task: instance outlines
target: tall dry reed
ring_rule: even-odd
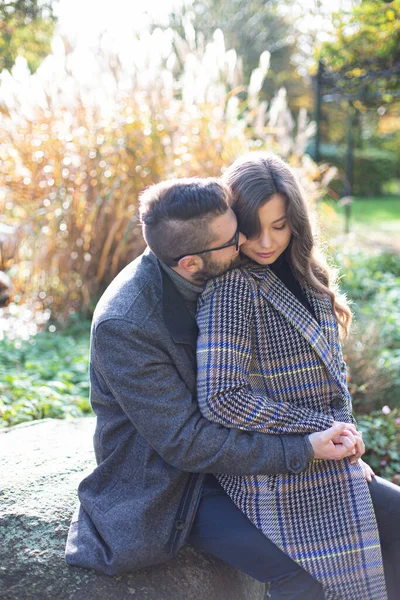
[[[23,59],[19,59],[11,75],[4,71],[0,77],[0,222],[16,225],[16,232],[2,248],[0,269],[8,269],[19,297],[34,299],[52,311],[52,317],[62,322],[76,311],[89,312],[101,293],[118,272],[144,248],[137,218],[137,197],[147,185],[172,177],[217,175],[240,154],[254,148],[273,149],[293,162],[303,180],[314,192],[321,173],[310,160],[303,157],[304,147],[314,129],[302,111],[296,124],[288,109],[284,89],[268,107],[258,96],[268,69],[268,52],[263,55],[247,89],[242,85],[240,60],[232,49],[226,52],[222,32],[217,31],[212,42],[204,48],[197,48],[195,38],[183,39],[172,33],[157,30],[134,41],[131,51],[115,56],[101,50],[84,69],[79,56],[58,38],[54,40],[53,51],[34,75],[30,74]]]

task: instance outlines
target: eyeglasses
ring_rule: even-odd
[[[223,249],[234,246],[237,252],[239,249],[239,240],[240,234],[239,227],[237,227],[234,237],[233,241],[218,247],[204,250],[196,252],[188,252],[172,259],[174,262],[178,262],[186,256],[193,255],[200,255],[206,253]]]

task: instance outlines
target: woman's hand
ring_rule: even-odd
[[[371,482],[372,477],[376,476],[375,475],[375,474],[371,467],[365,462],[361,459],[359,459],[359,462],[362,468],[364,476],[367,482]]]

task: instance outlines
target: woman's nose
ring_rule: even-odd
[[[259,242],[262,247],[267,249],[272,246],[272,241],[270,236],[268,233],[264,232],[262,232],[261,236],[260,234]]]

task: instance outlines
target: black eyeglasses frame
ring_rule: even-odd
[[[237,252],[239,249],[239,245],[240,231],[238,226],[235,233],[234,241],[215,248],[208,249],[197,252],[188,252],[184,254],[174,258],[172,260],[177,263],[186,256],[195,255],[199,255],[223,249],[234,246]]]

